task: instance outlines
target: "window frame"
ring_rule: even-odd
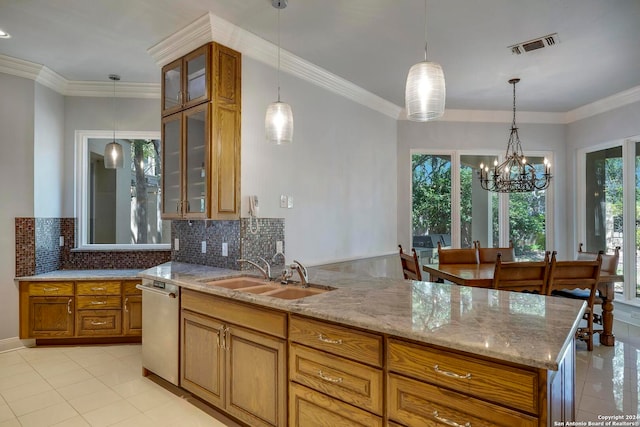
[[[453,248],[460,248],[461,243],[460,198],[460,166],[461,156],[470,155],[496,156],[500,163],[504,158],[504,152],[489,149],[467,150],[443,150],[423,148],[411,148],[409,152],[409,229],[409,236],[413,236],[413,220],[412,216],[413,192],[412,159],[415,154],[436,155],[441,156],[446,155],[451,157],[452,193],[451,201],[452,205],[451,212],[451,243]],[[545,235],[547,250],[554,242],[554,194],[555,180],[553,177],[550,184],[546,190],[545,205],[545,220],[546,224]],[[508,194],[500,193],[498,198],[499,202],[499,223],[507,225],[499,228],[499,246],[509,246],[509,222],[504,220],[508,219],[509,209],[509,201]],[[551,162],[553,175],[554,156],[552,152],[542,151],[527,151],[526,156],[531,157],[546,157]]]
[[[77,232],[75,249],[86,251],[123,250],[171,250],[171,243],[134,244],[96,244],[87,242],[88,234],[88,192],[89,186],[88,171],[89,167],[88,152],[88,139],[114,139],[114,130],[75,130],[75,149],[74,182],[75,188],[74,211],[77,224],[76,228]],[[120,131],[115,133],[115,139],[161,139],[161,133],[157,131]]]

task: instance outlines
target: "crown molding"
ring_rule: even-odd
[[[511,123],[513,120],[513,111],[470,110],[466,110],[446,109],[444,115],[437,121],[452,122],[468,122],[491,123]],[[517,111],[517,123],[553,124],[565,124],[566,113],[533,112]],[[401,120],[407,120],[404,114]]]
[[[159,66],[163,66],[193,50],[203,44],[212,41],[222,44],[240,52],[246,56],[266,64],[274,68],[278,67],[278,46],[255,35],[209,12],[186,27],[148,49],[149,53]],[[395,119],[400,117],[402,108],[330,72],[283,49],[280,49],[280,70],[351,100]]]
[[[567,124],[613,110],[636,102],[640,102],[640,86],[635,87],[583,106],[570,111],[566,113],[566,122]]]
[[[114,97],[113,82],[93,82],[69,81],[46,66],[0,54],[0,72],[32,80],[65,96],[96,97]],[[120,82],[116,87],[115,97],[132,98],[159,99],[161,89],[160,84],[150,83],[142,83]]]

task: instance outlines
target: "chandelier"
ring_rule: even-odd
[[[515,85],[521,80],[517,78],[509,80],[509,84],[513,84],[513,118],[512,125],[505,156],[505,160],[499,164],[495,159],[493,169],[481,163],[478,175],[483,189],[490,191],[502,193],[512,193],[531,192],[548,188],[552,176],[550,172],[551,165],[546,157],[544,160],[544,173],[538,173],[535,166],[529,163],[523,153],[516,123],[516,102]]]

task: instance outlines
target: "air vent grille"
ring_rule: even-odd
[[[557,33],[553,33],[548,35],[513,45],[508,47],[512,54],[518,55],[535,50],[551,46],[556,45],[559,41]]]

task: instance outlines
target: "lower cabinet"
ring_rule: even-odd
[[[141,337],[142,331],[142,301],[141,292],[134,286],[141,280],[103,280],[99,281],[83,280],[74,282],[58,281],[20,282],[20,339],[59,339],[80,338],[79,342],[93,338]],[[129,338],[128,342],[137,340]]]
[[[196,395],[241,421],[253,426],[286,426],[286,386],[287,382],[286,359],[286,340],[254,329],[269,329],[269,322],[274,316],[276,321],[286,322],[286,315],[245,305],[213,296],[182,289],[181,329],[181,386]]]

